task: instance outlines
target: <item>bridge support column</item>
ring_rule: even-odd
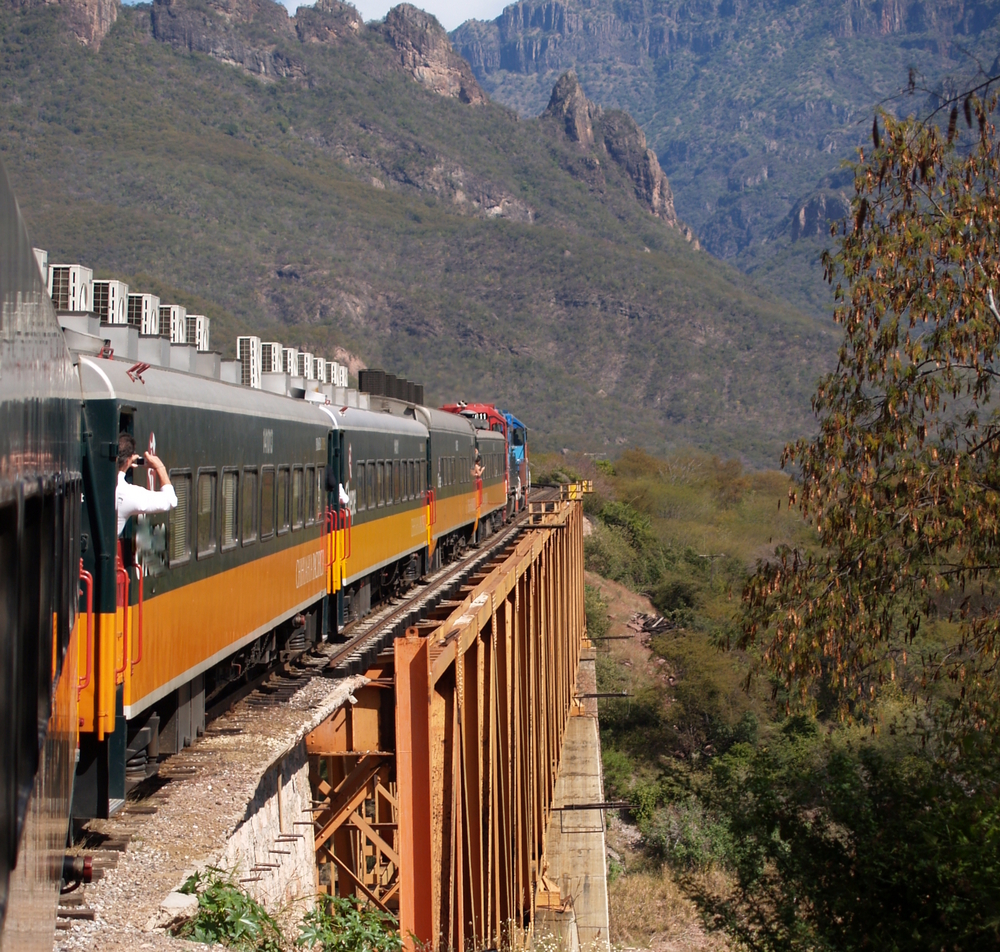
[[[506,948],[522,942],[533,926],[539,893],[551,894],[545,882],[545,841],[567,722],[576,705],[576,682],[584,630],[582,509],[578,497],[530,504],[529,529],[462,588],[448,617],[418,624],[395,642],[396,737],[400,846],[400,929],[409,951],[418,943],[436,950],[460,950],[469,946]]]
[[[426,943],[433,937],[433,885],[435,881],[431,836],[431,813],[430,672],[428,642],[418,636],[396,640],[395,657],[397,702],[396,721],[397,772],[408,777],[408,783],[399,790],[399,830],[400,854],[407,857],[400,870],[400,921],[408,924],[403,934],[406,938],[411,934]]]

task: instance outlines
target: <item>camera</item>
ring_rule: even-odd
[[[145,459],[141,454],[135,460],[133,464],[135,466],[144,466],[146,463]]]

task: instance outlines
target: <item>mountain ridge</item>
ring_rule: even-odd
[[[456,49],[469,61],[479,82],[491,96],[526,116],[541,113],[553,78],[574,68],[588,97],[604,107],[627,110],[640,125],[671,184],[677,210],[709,252],[758,277],[761,283],[814,315],[828,314],[832,304],[818,258],[829,239],[828,224],[850,204],[851,175],[840,168],[870,136],[871,118],[877,104],[899,113],[925,110],[934,92],[995,61],[1000,38],[999,0],[839,0],[831,5],[812,0],[614,0],[519,0],[492,21],[469,21],[450,33]],[[916,71],[917,96],[902,96],[911,67]]]
[[[231,353],[235,333],[253,332],[316,352],[346,351],[425,383],[430,400],[490,396],[531,422],[537,447],[612,452],[622,446],[701,445],[757,463],[774,462],[783,442],[813,426],[808,395],[836,352],[832,334],[689,244],[669,202],[669,185],[636,124],[626,114],[597,107],[567,77],[549,115],[526,121],[492,101],[462,101],[460,69],[447,84],[414,74],[442,45],[444,31],[403,9],[393,38],[382,24],[362,25],[334,0],[299,12],[290,28],[269,0],[256,0],[249,17],[215,0],[161,0],[160,4],[122,8],[99,46],[75,41],[64,11],[52,7],[0,8],[5,97],[0,104],[0,148],[35,242],[62,260],[82,260],[102,276],[154,282],[181,303],[195,298],[213,317],[213,338]],[[290,69],[286,76],[261,71],[264,54]],[[152,20],[169,12],[174,27],[157,35]]]

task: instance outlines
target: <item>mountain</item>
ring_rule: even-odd
[[[450,35],[488,94],[529,117],[541,113],[555,78],[574,68],[588,97],[603,105],[628,111],[642,127],[674,189],[678,213],[693,229],[703,246],[814,314],[827,313],[832,302],[818,263],[819,250],[830,243],[828,221],[842,216],[850,201],[852,176],[842,166],[870,136],[873,112],[879,102],[894,113],[927,112],[929,98],[982,67],[997,73],[999,0],[629,0],[524,0],[507,7],[494,22],[468,21]],[[912,68],[918,95],[900,96]]]
[[[249,331],[322,353],[351,355],[353,366],[383,366],[425,384],[430,400],[495,398],[531,424],[536,447],[611,452],[622,446],[694,444],[772,464],[783,441],[812,427],[808,396],[836,349],[832,334],[700,250],[675,207],[670,185],[643,132],[627,113],[594,105],[571,74],[554,80],[540,116],[527,120],[489,99],[436,20],[409,5],[398,6],[380,23],[365,25],[351,6],[324,0],[291,16],[273,0],[167,0],[124,8],[108,0],[0,1],[0,149],[36,244],[49,250],[51,260],[78,261],[213,316],[213,340],[231,353],[236,333]]]

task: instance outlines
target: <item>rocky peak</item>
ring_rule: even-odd
[[[652,214],[683,233],[686,239],[700,248],[691,229],[677,218],[671,187],[654,152],[648,148],[645,134],[629,114],[620,110],[605,111],[587,98],[574,71],[568,71],[561,76],[555,86],[542,118],[554,121],[569,140],[577,144],[586,152],[601,152],[616,164],[632,183],[636,196]],[[599,169],[602,159],[592,156],[591,162]]]
[[[305,75],[304,66],[294,57],[274,46],[277,40],[296,36],[285,7],[270,0],[214,0],[192,3],[187,0],[154,0],[151,12],[151,24],[154,37],[177,48],[209,55],[223,62],[238,66],[255,76],[266,79],[287,78],[302,80]]]
[[[78,40],[84,45],[99,48],[102,41],[116,20],[120,7],[120,0],[14,0],[13,6],[25,9],[34,6],[58,6],[65,12],[70,28]]]
[[[390,45],[397,51],[401,65],[417,81],[441,95],[459,99],[470,104],[486,103],[487,99],[474,77],[470,65],[456,53],[446,32],[434,17],[409,4],[404,3],[390,10],[386,16],[382,31]]]
[[[570,70],[561,76],[554,87],[549,103],[544,115],[558,119],[563,123],[566,134],[571,140],[580,144],[586,148],[591,148],[594,144],[593,119],[600,115],[601,109],[587,99],[574,71]]]
[[[324,43],[335,43],[344,38],[360,34],[364,27],[363,19],[354,6],[336,0],[318,0],[313,7],[303,6],[298,8],[294,21],[296,31],[301,42]]]

